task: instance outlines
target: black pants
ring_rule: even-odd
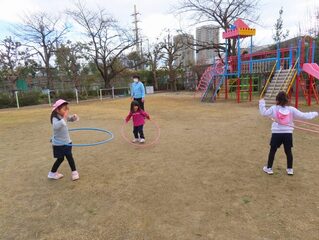
[[[293,147],[293,142],[292,133],[273,133],[271,138],[270,145],[271,146],[268,157],[268,161],[267,166],[268,168],[272,168],[275,156],[277,150],[281,145],[282,143],[284,146],[284,150],[286,155],[287,161],[287,168],[293,168],[293,157],[291,148]]]
[[[144,101],[143,103],[142,98],[134,98],[135,101],[138,101],[139,104],[141,109],[144,110]]]
[[[57,159],[53,165],[51,171],[52,172],[57,172],[58,169],[61,164],[64,160],[64,157],[66,157],[70,167],[72,171],[76,171],[76,168],[72,153],[72,146],[68,146],[64,145],[65,146],[53,146],[53,156]]]
[[[143,125],[139,125],[141,126],[134,126],[133,130],[134,136],[137,140],[140,136],[141,139],[145,139],[143,131]]]
[[[58,169],[61,164],[64,160],[64,157],[60,157],[62,158],[57,158],[57,159],[53,165],[51,171],[52,173],[57,172]],[[70,167],[72,171],[76,171],[75,163],[73,157],[71,153],[70,155],[66,155],[66,157],[68,161]]]

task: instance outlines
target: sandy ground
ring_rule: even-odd
[[[81,178],[76,182],[70,181],[70,171],[66,161],[59,170],[66,176],[58,181],[47,180],[47,174],[54,161],[50,144],[51,127],[49,121],[50,109],[46,106],[0,111],[0,240],[50,239],[120,240],[232,240],[243,239],[248,240],[299,239],[306,240],[319,239],[319,149],[317,145],[319,136],[296,130],[294,134],[294,177],[285,174],[286,160],[281,147],[276,157],[273,177],[261,172],[269,150],[270,120],[260,116],[257,109],[257,102],[240,104],[220,101],[214,104],[203,104],[194,100],[190,94],[164,94],[147,97],[146,109],[161,127],[160,143],[152,147],[140,149],[129,144],[122,139],[120,132],[122,120],[128,112],[129,99],[71,104],[71,112],[77,113],[82,119],[68,127],[94,127],[112,130],[116,138],[110,143],[94,147],[74,148],[73,152]],[[103,139],[104,135],[95,132],[83,133],[72,133],[73,142],[81,143]],[[145,132],[149,142],[157,135],[154,125],[147,123]],[[126,125],[125,131],[130,135],[131,127]],[[309,107],[302,107],[306,111],[310,111]],[[312,122],[319,123],[319,119]]]

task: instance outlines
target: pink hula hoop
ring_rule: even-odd
[[[124,119],[124,122],[121,128],[121,135],[124,140],[132,145],[136,147],[142,148],[149,147],[158,143],[160,136],[160,128],[158,124],[153,120],[148,120],[153,123],[157,130],[157,135],[155,139],[151,142],[146,144],[145,143],[141,144],[137,144],[132,142],[126,135],[124,131],[124,129],[127,123]]]
[[[299,120],[295,120],[296,123],[298,123],[311,126],[311,127],[318,128],[316,129],[311,129],[303,127],[298,126],[294,126],[298,129],[306,131],[315,133],[319,133],[319,125],[317,124],[307,122]]]
[[[294,122],[307,125],[312,126],[316,128],[318,128],[317,130],[313,129],[311,129],[307,128],[294,125],[293,127],[293,125],[285,124],[284,125],[301,130],[310,132],[315,133],[319,133],[319,126],[318,124],[311,123],[299,120],[294,120]],[[272,118],[273,121],[279,123],[274,119]]]

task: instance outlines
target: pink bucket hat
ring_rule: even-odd
[[[52,112],[54,111],[60,106],[65,103],[69,104],[68,103],[68,102],[62,99],[60,99],[56,101],[53,105]]]

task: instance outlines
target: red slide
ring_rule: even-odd
[[[315,63],[306,63],[304,64],[303,65],[302,70],[312,76],[319,80],[319,66]]]

